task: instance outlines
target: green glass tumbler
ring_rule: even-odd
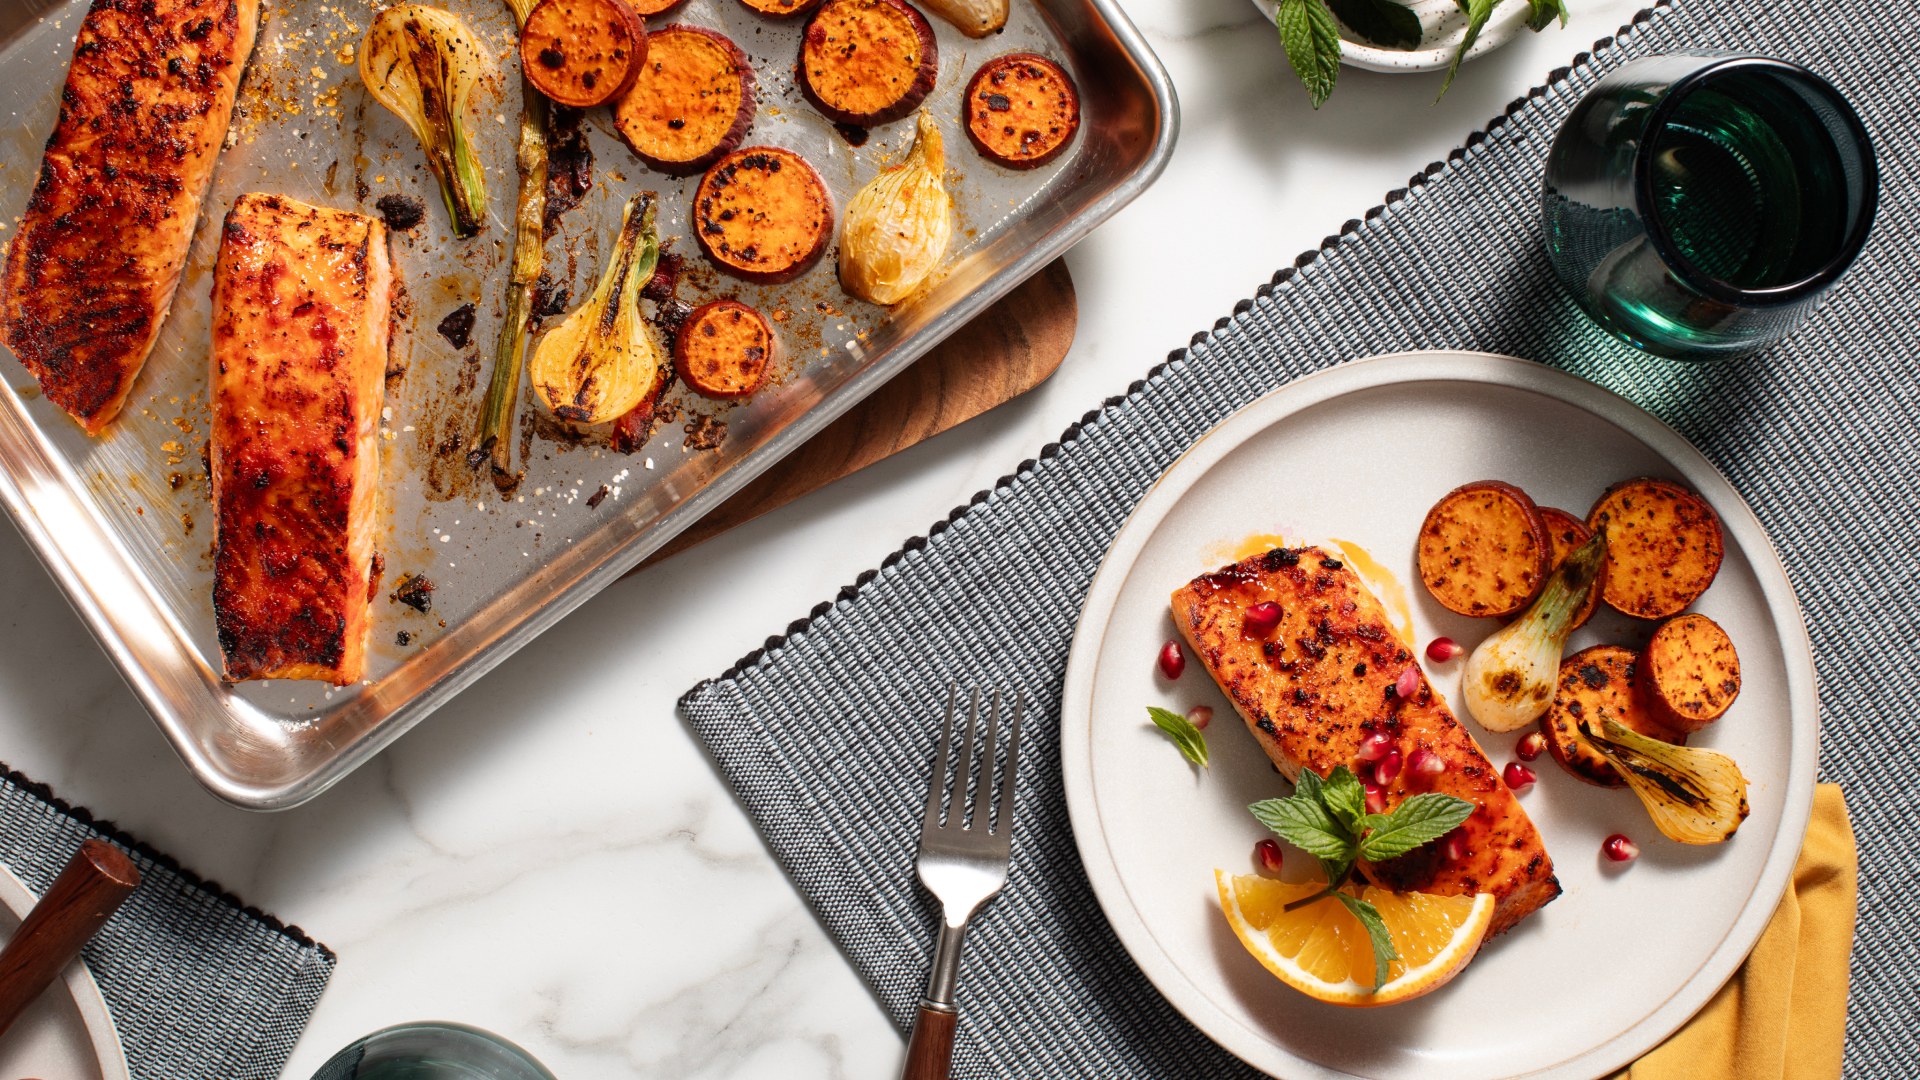
[[[336,1054],[315,1074],[313,1080],[555,1080],[554,1076],[521,1048],[499,1036],[466,1025],[442,1022],[418,1022],[392,1026],[359,1039]]]
[[[1725,54],[1681,54],[1633,60],[1603,78],[1576,106],[1549,152],[1544,193],[1545,234],[1555,272],[1591,317],[1614,336],[1641,349],[1676,359],[1707,360],[1754,352],[1775,343],[1799,325],[1864,247],[1876,207],[1878,174],[1869,135],[1858,116],[1830,83],[1799,65],[1773,59]]]

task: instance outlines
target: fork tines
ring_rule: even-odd
[[[923,826],[924,832],[959,830],[1006,844],[1013,818],[1024,694],[1011,694],[1011,719],[1005,723],[1005,742],[1000,744],[1008,695],[997,689],[990,692],[983,748],[976,763],[975,750],[983,693],[977,686],[969,690],[966,718],[950,802],[946,799],[955,726],[959,714],[960,692],[958,684],[950,684],[946,717],[939,740]],[[995,772],[1003,772],[998,781],[998,809],[988,814],[996,789]]]

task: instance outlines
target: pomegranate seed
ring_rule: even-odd
[[[1283,851],[1274,839],[1262,839],[1256,843],[1254,853],[1258,864],[1269,874],[1280,874],[1283,863]]]
[[[1393,748],[1393,739],[1385,732],[1375,732],[1362,740],[1356,752],[1356,758],[1362,762],[1373,762],[1385,757]]]
[[[1457,829],[1445,835],[1441,842],[1440,853],[1443,860],[1450,862],[1458,861],[1466,856],[1467,852],[1466,842],[1463,833]]]
[[[1169,680],[1179,679],[1185,669],[1185,657],[1177,641],[1169,640],[1163,645],[1158,657],[1158,665],[1162,674]]]
[[[1607,837],[1602,846],[1602,852],[1609,861],[1621,863],[1629,862],[1637,858],[1640,853],[1639,847],[1629,838],[1623,834],[1616,833]]]
[[[1272,601],[1265,601],[1248,606],[1244,611],[1243,628],[1245,633],[1255,636],[1265,636],[1273,631],[1281,619],[1282,611],[1279,605]]]
[[[1384,789],[1372,782],[1363,782],[1365,794],[1365,805],[1368,813],[1384,813],[1386,808]]]
[[[1210,706],[1200,705],[1192,708],[1186,714],[1186,718],[1196,729],[1205,730],[1213,717],[1213,710]]]
[[[1520,793],[1531,787],[1537,780],[1537,775],[1531,768],[1518,762],[1509,762],[1503,771],[1503,778],[1507,786],[1516,793]]]
[[[1429,660],[1440,663],[1446,662],[1462,654],[1466,651],[1462,646],[1449,637],[1441,636],[1430,642],[1425,651]]]
[[[1375,783],[1383,786],[1391,783],[1399,774],[1403,766],[1404,760],[1403,755],[1398,749],[1394,749],[1376,763],[1373,770]]]
[[[1422,748],[1415,751],[1409,758],[1407,764],[1411,774],[1423,781],[1430,781],[1447,772],[1447,763],[1442,756],[1426,748]]]
[[[1395,685],[1395,692],[1397,697],[1403,700],[1410,700],[1418,693],[1421,683],[1420,670],[1415,666],[1409,665],[1399,676]]]
[[[1546,742],[1544,737],[1540,732],[1535,731],[1522,738],[1516,745],[1515,750],[1516,755],[1523,760],[1530,761],[1537,759],[1546,749]]]

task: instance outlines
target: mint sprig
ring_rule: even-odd
[[[1375,987],[1386,983],[1388,964],[1399,956],[1380,914],[1370,903],[1342,891],[1358,858],[1376,862],[1400,857],[1445,835],[1464,822],[1475,810],[1472,802],[1439,793],[1416,794],[1386,814],[1366,813],[1364,786],[1348,767],[1340,764],[1323,777],[1306,768],[1299,770],[1293,797],[1258,801],[1248,808],[1255,818],[1277,835],[1318,859],[1329,881],[1325,890],[1287,905],[1292,909],[1335,898],[1359,920],[1369,935],[1376,961]]]
[[[1329,99],[1337,79],[1341,50],[1341,24],[1362,42],[1385,48],[1407,50],[1418,48],[1426,38],[1418,16],[1399,0],[1278,0],[1275,21],[1288,62],[1307,91],[1315,110]],[[1501,0],[1455,0],[1469,21],[1463,39],[1456,49],[1436,101],[1447,92],[1461,64]],[[1557,21],[1564,27],[1569,19],[1565,0],[1524,0],[1528,6],[1527,26],[1537,33]]]
[[[1190,763],[1204,768],[1209,766],[1209,752],[1203,733],[1182,714],[1163,708],[1148,706],[1147,711],[1154,724],[1164,732]]]

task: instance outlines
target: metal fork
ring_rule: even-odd
[[[997,812],[991,813],[1004,695],[992,691],[984,748],[975,778],[974,737],[979,725],[981,691],[972,689],[947,821],[943,826],[941,812],[949,778],[947,768],[958,710],[959,689],[950,683],[946,718],[933,768],[919,846],[917,873],[924,887],[940,901],[944,913],[926,991],[921,997],[901,1080],[945,1080],[949,1075],[958,1014],[954,1001],[962,945],[972,917],[1005,886],[1008,876],[1024,695],[1014,694]]]

